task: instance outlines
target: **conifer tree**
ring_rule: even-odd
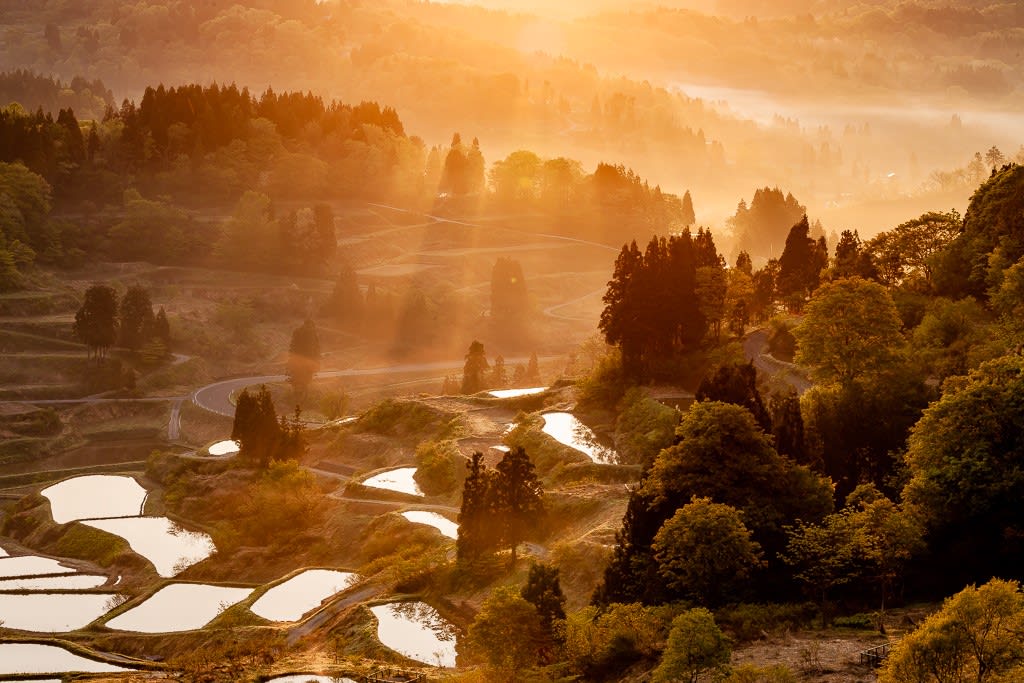
[[[316,327],[311,319],[307,319],[301,326],[293,331],[289,349],[287,365],[287,374],[297,394],[302,395],[306,392],[320,366],[320,347]]]
[[[75,336],[88,346],[98,362],[105,358],[107,350],[113,345],[117,337],[118,313],[118,304],[116,294],[112,288],[106,285],[94,284],[86,290],[84,302],[76,313],[73,329]]]
[[[489,366],[483,344],[475,339],[469,347],[465,360],[461,390],[462,394],[474,394],[484,389],[484,381],[485,373]]]
[[[691,196],[688,189],[684,194],[682,201],[681,218],[682,224],[686,227],[692,226],[695,222],[695,215]]]
[[[527,581],[521,592],[521,596],[536,607],[544,631],[550,636],[553,632],[553,621],[566,618],[564,608],[566,598],[561,589],[558,568],[547,564],[534,562],[530,567]]]
[[[483,453],[475,452],[467,464],[467,474],[464,481],[461,507],[457,520],[459,524],[456,545],[456,557],[461,562],[473,561],[495,547],[497,538],[494,532],[493,473],[483,462]]]
[[[539,520],[543,513],[543,488],[536,474],[534,465],[522,447],[513,447],[497,465],[494,481],[495,497],[503,544],[511,550],[510,566],[515,567],[517,547],[529,535],[529,531]]]
[[[141,348],[154,328],[155,319],[149,293],[144,287],[136,285],[129,288],[121,300],[120,309],[120,346],[136,352]]]

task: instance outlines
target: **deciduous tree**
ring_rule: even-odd
[[[687,611],[673,619],[666,646],[660,663],[652,677],[653,683],[670,683],[678,681],[698,682],[705,673],[725,668],[731,656],[731,650],[728,640],[718,627],[711,612],[703,608],[695,608]]]
[[[847,386],[860,379],[880,374],[891,369],[899,357],[899,351],[904,342],[901,332],[902,323],[891,296],[881,285],[857,277],[828,283],[817,290],[806,308],[806,315],[794,332],[798,343],[796,362],[811,367],[814,378],[820,382],[834,382]]]

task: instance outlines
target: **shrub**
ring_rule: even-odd
[[[454,441],[425,441],[416,448],[415,460],[417,468],[414,478],[424,493],[430,496],[451,494],[460,485],[466,470],[466,461]]]
[[[792,604],[754,604],[744,603],[717,610],[716,619],[738,641],[757,640],[766,634],[809,626],[818,614],[817,608],[812,603]]]

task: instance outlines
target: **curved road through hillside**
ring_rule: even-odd
[[[287,375],[277,374],[226,379],[200,388],[191,393],[191,399],[194,404],[208,411],[229,417],[234,417],[235,406],[231,400],[232,395],[248,386],[287,381]],[[323,371],[316,374],[315,379],[342,377],[356,377],[454,370],[461,370],[464,366],[465,360],[457,360],[402,364],[360,369],[354,368]],[[505,363],[519,363],[528,362],[528,357],[507,358]],[[554,360],[557,356],[549,356],[538,359],[542,361]]]
[[[812,382],[806,377],[804,368],[794,364],[779,360],[767,353],[768,341],[768,330],[761,328],[748,334],[743,341],[744,354],[748,360],[752,362],[757,370],[767,375],[777,377],[794,389],[799,396],[812,387]]]

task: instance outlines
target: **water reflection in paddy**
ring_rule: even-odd
[[[33,578],[21,578],[0,580],[0,591],[31,590],[43,591],[48,590],[85,590],[97,588],[107,583],[108,577],[104,575],[76,574],[65,575]]]
[[[185,530],[166,517],[132,517],[128,518],[86,520],[81,523],[118,535],[127,540],[133,551],[147,558],[154,566],[158,574],[163,577],[171,577],[188,567],[206,558],[216,550],[210,537],[204,533]]]
[[[77,672],[100,673],[111,673],[131,671],[131,669],[93,660],[83,657],[57,646],[32,643],[0,643],[0,675],[27,674],[51,674]]]
[[[250,609],[255,614],[271,621],[297,621],[306,613],[320,605],[323,600],[349,587],[358,580],[358,576],[352,573],[321,569],[312,569],[303,572],[270,589],[254,602]]]
[[[512,389],[491,391],[487,392],[492,396],[498,398],[513,398],[522,396],[538,394],[546,391],[549,387],[533,387],[531,388]]]
[[[595,462],[605,464],[615,462],[615,454],[612,450],[599,445],[593,432],[570,413],[559,412],[541,414],[544,421],[543,432],[551,436],[560,442],[584,453]]]
[[[39,632],[64,632],[76,630],[85,626],[100,617],[113,606],[111,594],[39,593],[20,594],[0,593],[0,620],[5,628]]]
[[[7,557],[0,559],[0,578],[53,574],[72,574],[76,572],[73,568],[65,566],[58,561],[50,558],[30,556]]]
[[[416,471],[416,467],[405,467],[383,472],[361,482],[365,486],[389,490],[419,496],[424,495],[413,477]]]
[[[117,475],[86,475],[66,480],[42,490],[41,494],[49,499],[53,520],[61,524],[83,519],[113,517],[136,516],[141,514],[147,491],[132,477]]]
[[[439,530],[443,536],[454,539],[458,538],[458,524],[438,513],[426,511],[407,511],[401,513],[403,517],[414,523],[422,524],[431,526]]]
[[[237,441],[229,440],[222,440],[210,446],[207,450],[210,455],[216,456],[220,456],[237,453],[240,449],[240,445]]]
[[[370,607],[371,611],[378,620],[378,638],[382,644],[416,661],[437,666],[454,667],[456,658],[456,631],[453,625],[442,618],[431,606],[421,602],[403,602]]]
[[[224,610],[245,599],[252,593],[252,589],[195,584],[179,583],[166,585],[141,604],[109,620],[105,625],[112,629],[147,633],[176,632],[202,628]]]

